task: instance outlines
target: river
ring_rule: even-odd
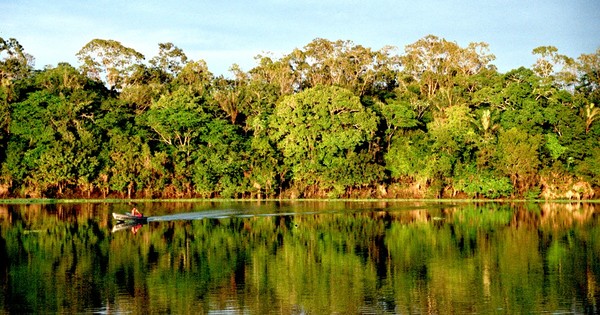
[[[93,313],[330,314],[518,314],[529,313],[600,314],[600,203],[539,203],[368,201],[208,202],[180,202],[16,204],[0,204],[0,313]],[[112,212],[127,212],[134,206],[151,218],[143,225],[118,225],[112,218]]]

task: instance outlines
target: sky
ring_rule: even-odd
[[[373,0],[295,0],[214,1],[170,0],[0,0],[0,37],[17,39],[27,52],[35,57],[38,69],[64,62],[80,66],[75,54],[92,39],[110,39],[141,52],[149,60],[158,54],[158,44],[170,42],[183,50],[191,60],[205,60],[210,71],[217,75],[228,75],[230,66],[237,63],[245,72],[256,66],[255,55],[270,53],[277,57],[290,53],[296,48],[302,48],[316,38],[332,40],[349,40],[356,44],[378,50],[386,46],[396,46],[399,54],[403,54],[405,46],[431,34],[466,47],[471,42],[485,42],[496,57],[493,63],[502,73],[522,66],[531,67],[537,58],[530,52],[538,46],[555,46],[561,54],[576,58],[582,54],[594,53],[600,46],[600,0],[487,0],[469,1],[415,0],[411,1]]]

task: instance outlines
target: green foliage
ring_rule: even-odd
[[[175,149],[189,155],[196,142],[204,130],[206,124],[213,118],[210,114],[206,113],[199,103],[199,98],[193,96],[189,90],[181,88],[169,95],[164,95],[157,101],[152,104],[152,106],[141,119],[141,122],[153,130],[156,134],[158,140]]]
[[[600,185],[600,147],[595,147],[590,151],[586,157],[582,162],[578,164],[576,170],[578,174],[582,175],[594,185]]]
[[[469,108],[464,105],[457,105],[447,109],[444,114],[437,117],[428,125],[429,133],[434,141],[433,146],[433,150],[444,152],[457,157],[476,141],[476,135],[473,126],[473,119]]]
[[[394,100],[388,101],[388,104],[378,103],[378,111],[386,125],[385,134],[388,146],[390,145],[398,133],[402,134],[403,131],[417,127],[420,124],[417,118],[417,114],[412,106],[406,101]]]
[[[17,103],[13,103],[9,128],[10,133],[9,146],[22,149],[7,154],[7,162],[3,167],[4,177],[10,179],[16,187],[27,187],[42,194],[50,190],[57,190],[57,194],[62,194],[65,187],[78,182],[88,182],[97,176],[99,164],[97,156],[102,138],[102,134],[95,124],[95,118],[100,117],[99,106],[103,91],[69,65],[62,64],[55,68],[51,68],[37,74],[34,78],[34,87],[39,90],[30,92],[24,100]]]
[[[94,39],[86,44],[76,55],[82,64],[81,71],[92,79],[105,81],[109,89],[122,89],[124,78],[133,69],[131,68],[145,58],[142,54],[131,48],[124,46],[119,42],[114,40]]]
[[[453,188],[459,191],[466,193],[469,197],[494,199],[510,197],[514,191],[513,185],[508,177],[503,177],[497,176],[489,172],[482,172],[473,167],[467,167],[458,172],[459,173],[454,179]]]
[[[422,172],[425,170],[430,153],[428,148],[430,144],[427,141],[426,135],[422,133],[418,133],[409,137],[399,138],[394,141],[385,156],[386,165],[386,169],[390,171],[393,178],[399,178],[403,176],[418,177],[422,177],[426,175]]]
[[[215,119],[207,123],[204,130],[207,133],[200,135],[201,143],[197,148],[193,156],[195,161],[193,165],[192,172],[193,181],[197,192],[206,197],[213,196],[215,193],[222,197],[228,198],[237,197],[244,192],[246,183],[244,177],[244,171],[247,167],[245,154],[246,150],[244,140],[239,136],[239,132],[237,127],[224,120]]]
[[[513,184],[518,191],[522,192],[527,190],[535,184],[534,179],[540,167],[539,151],[542,141],[542,135],[538,134],[532,135],[521,129],[515,127],[508,130],[500,132],[498,139],[498,150],[495,157],[495,163],[496,169],[505,175],[510,177]]]
[[[542,185],[539,173],[557,171],[582,180],[597,189],[600,136],[599,50],[575,59],[560,54],[554,46],[540,46],[533,51],[540,57],[531,69],[523,67],[500,74],[491,63],[494,59],[486,43],[470,43],[465,47],[431,34],[405,47],[404,53],[397,55],[391,46],[376,51],[349,41],[318,38],[280,58],[257,56],[257,66],[247,72],[233,64],[230,77],[213,76],[204,60],[190,60],[183,51],[172,43],[160,43],[158,54],[144,65],[144,55],[114,40],[92,39],[76,55],[83,64],[77,69],[65,63],[33,72],[32,59],[16,39],[0,39],[0,196],[68,196],[227,197],[366,197],[385,196],[388,187],[418,187],[413,195],[439,197],[463,193],[472,197],[537,196]]]
[[[561,145],[560,144],[556,135],[552,134],[547,134],[546,137],[546,141],[545,145],[546,149],[550,152],[550,157],[551,155],[552,159],[557,160],[569,149]]]
[[[169,42],[170,43],[159,43],[159,55],[151,59],[150,62],[153,66],[158,68],[165,72],[176,76],[182,69],[187,63],[188,59],[185,53],[179,48]]]
[[[351,170],[346,178],[348,185],[357,185],[365,183],[373,177],[361,171],[369,169],[370,159],[358,158],[352,156],[358,157],[373,137],[376,131],[378,120],[374,112],[362,105],[358,97],[348,90],[336,87],[317,86],[292,96],[285,97],[277,106],[270,124],[270,138],[277,143],[277,147],[282,151],[284,158],[283,162],[292,169],[294,184],[309,185],[318,185],[326,189],[332,187],[339,178],[337,174]]]
[[[26,53],[22,45],[14,38],[10,38],[6,40],[0,37],[0,88],[9,88],[4,91],[9,92],[15,80],[23,79],[28,76],[33,65],[33,57]]]

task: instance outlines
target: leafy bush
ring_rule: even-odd
[[[514,188],[509,178],[497,176],[489,172],[478,172],[475,170],[464,175],[457,180],[454,186],[454,188],[465,193],[470,197],[481,197],[494,199],[512,196]]]

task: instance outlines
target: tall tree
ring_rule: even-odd
[[[25,52],[24,49],[16,39],[12,38],[6,40],[0,37],[0,87],[7,87],[11,85],[14,80],[21,79],[27,76],[34,65],[34,61],[33,57]]]
[[[200,60],[187,62],[178,74],[173,83],[174,89],[178,89],[180,87],[185,87],[195,94],[197,96],[204,96],[208,94],[210,85],[213,79],[213,74],[208,70],[208,66],[204,60]]]
[[[326,39],[318,38],[305,46],[302,54],[304,61],[298,69],[304,82],[303,86],[312,87],[319,85],[333,85],[346,88],[361,96],[380,88],[386,88],[390,78],[399,67],[399,60],[392,54],[394,47],[387,46],[378,51],[374,51],[370,48],[355,44],[351,41],[345,40],[330,41]]]
[[[464,49],[457,44],[432,35],[429,35],[406,47],[404,56],[400,56],[404,70],[421,84],[421,92],[427,100],[432,100],[439,92],[441,97],[436,103],[436,107],[441,110],[446,107],[458,104],[455,88],[460,78],[476,74],[490,67],[490,62],[494,60],[495,56],[489,53],[488,45],[484,43],[471,43]]]
[[[17,97],[14,89],[14,85],[17,80],[23,79],[29,76],[33,67],[34,61],[33,57],[25,52],[23,48],[16,39],[10,38],[6,40],[0,37],[0,153],[0,162],[4,159],[10,121],[10,110],[9,106]]]
[[[419,123],[416,112],[409,102],[404,100],[390,99],[386,104],[382,102],[377,103],[379,112],[386,127],[385,132],[386,145],[388,150],[395,136],[401,136],[404,131],[417,127]]]
[[[144,112],[151,106],[152,102],[156,100],[169,89],[169,84],[173,79],[159,68],[148,67],[144,65],[136,65],[132,70],[130,76],[125,79],[123,88],[119,94],[119,99],[123,101],[128,107],[134,111],[136,115],[142,114]]]
[[[132,70],[134,65],[138,64],[144,59],[143,55],[132,48],[126,47],[119,42],[114,40],[94,39],[86,44],[77,54],[78,59],[82,63],[81,68],[84,74],[93,79],[105,81],[109,89],[114,89],[118,90],[122,89],[125,78],[129,75]]]
[[[249,100],[246,96],[242,87],[247,82],[236,80],[230,80],[222,78],[219,78],[214,81],[215,87],[212,91],[212,97],[228,117],[233,125],[238,122],[238,116]]]
[[[160,69],[164,72],[176,77],[179,73],[188,62],[188,58],[184,52],[179,48],[173,44],[169,42],[166,43],[159,43],[159,51],[158,56],[153,57],[150,61],[151,65]]]
[[[585,120],[586,134],[591,130],[592,124],[597,123],[600,119],[600,48],[595,53],[587,54],[582,54],[578,59],[578,69],[580,74],[579,83],[576,90],[581,97],[581,103],[583,103],[582,116]]]
[[[271,56],[264,55],[258,55],[256,58],[259,64],[249,72],[253,81],[254,81],[275,86],[279,89],[279,95],[288,95],[294,92],[302,89],[301,69],[305,68],[304,61],[303,52],[296,48],[293,52],[278,60]]]
[[[564,86],[572,86],[575,82],[577,78],[577,72],[576,63],[574,59],[565,55],[558,53],[558,49],[553,46],[540,46],[533,49],[532,53],[539,56],[532,68],[533,71],[548,83],[555,83]]]

